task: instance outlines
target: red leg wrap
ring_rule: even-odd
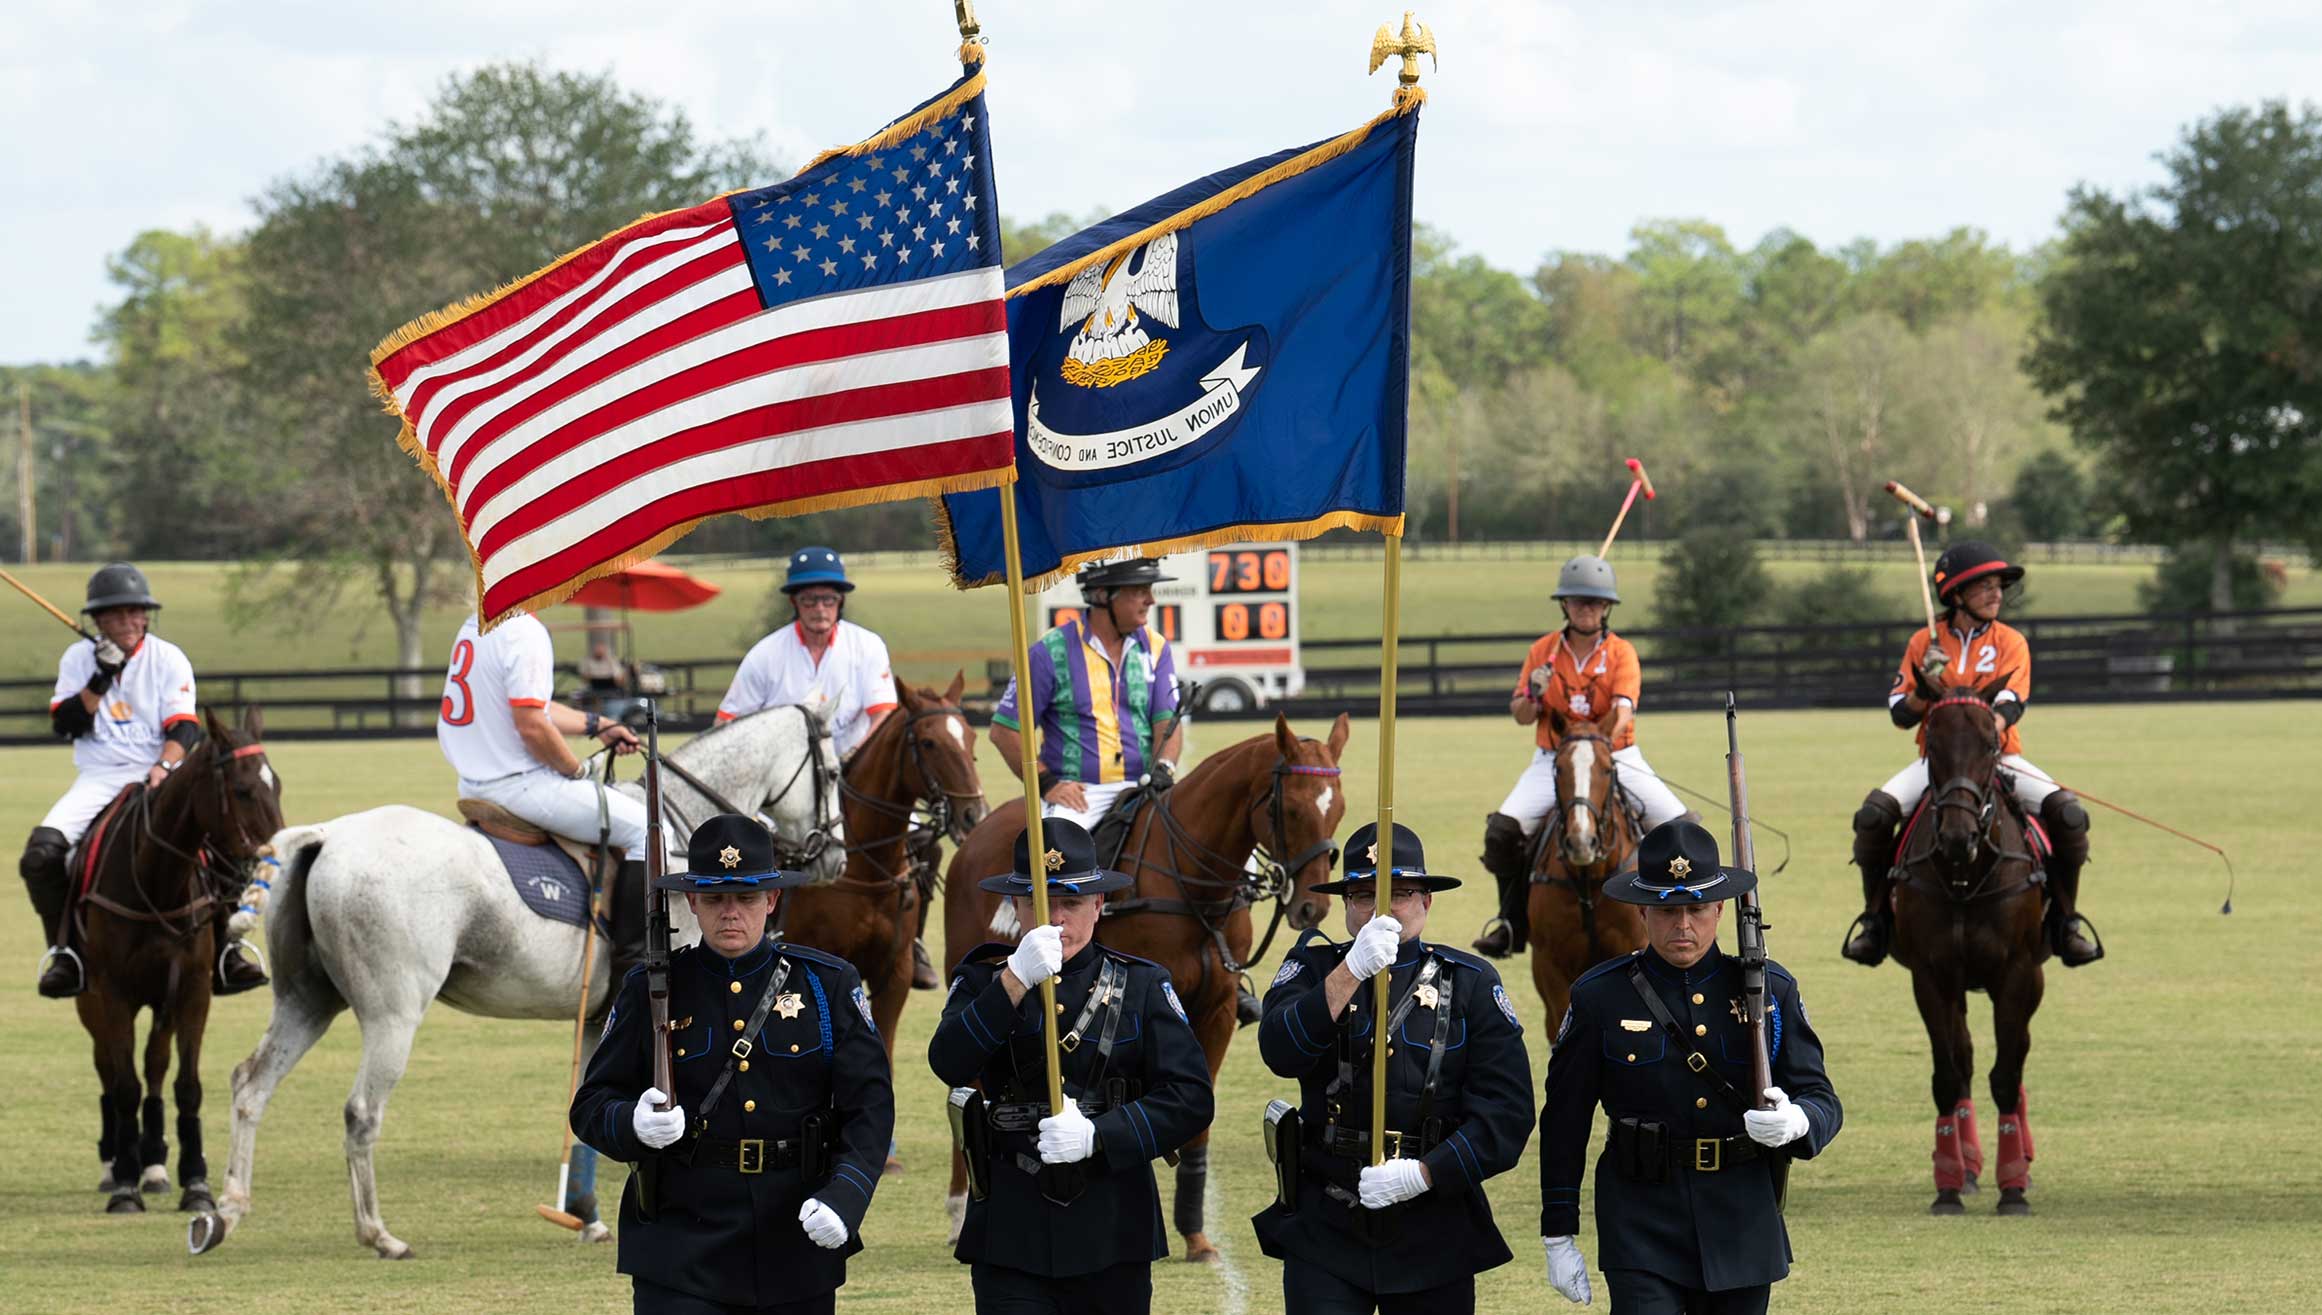
[[[1984,1160],[1973,1100],[1962,1100],[1953,1115],[1957,1125],[1960,1156],[1966,1173],[1979,1179],[1983,1171]]]
[[[2024,1158],[2028,1161],[2036,1158],[2032,1127],[2029,1120],[2028,1094],[2019,1086],[2018,1096],[2017,1119],[2020,1129]]]
[[[1954,1119],[1946,1117],[1937,1119],[1935,1127],[1935,1141],[1933,1155],[1933,1169],[1935,1185],[1938,1190],[1957,1191],[1963,1189],[1965,1182],[1965,1168],[1961,1157],[1958,1130]]]
[[[2027,1187],[2029,1164],[2028,1144],[2020,1113],[2002,1114],[1998,1126],[1998,1182],[2002,1189]]]

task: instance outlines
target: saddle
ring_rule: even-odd
[[[1140,785],[1122,793],[1092,830],[1091,841],[1103,867],[1118,871],[1121,857],[1137,815],[1159,796],[1148,787]]]
[[[2024,809],[2011,787],[2003,791],[2004,805],[2023,827],[2027,843],[2033,858],[2035,872],[2044,872],[2046,863],[2053,852],[2053,844],[2041,819]],[[1931,810],[1933,790],[1923,795],[1900,831],[1890,860],[1890,878],[1900,873],[1915,829]]]
[[[496,804],[484,800],[459,799],[456,806],[462,818],[487,836],[517,846],[538,847],[555,846],[584,871],[594,871],[599,862],[606,863],[608,871],[624,859],[626,852],[617,847],[599,846],[552,833],[520,818]]]

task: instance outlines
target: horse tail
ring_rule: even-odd
[[[272,904],[273,911],[267,920],[267,943],[271,969],[278,980],[287,980],[303,974],[312,940],[304,882],[320,853],[326,829],[318,824],[288,828],[277,833],[261,853],[260,874],[244,892],[243,907],[234,915],[237,923]]]

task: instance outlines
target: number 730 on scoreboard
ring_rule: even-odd
[[[1162,573],[1173,578],[1155,587],[1155,606],[1149,623],[1178,649],[1177,667],[1182,679],[1201,682],[1198,713],[1229,713],[1248,710],[1303,692],[1304,676],[1300,655],[1297,594],[1298,558],[1295,542],[1243,544],[1176,554],[1162,558]],[[1042,611],[1051,627],[1078,616],[1082,609],[1077,583],[1068,580],[1052,587],[1042,595]]]

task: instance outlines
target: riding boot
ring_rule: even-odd
[[[70,846],[62,832],[46,826],[33,829],[20,861],[20,872],[42,926],[48,950],[41,968],[38,990],[43,997],[68,998],[80,994],[86,987],[80,956],[69,946],[70,930],[66,917],[71,882],[66,860]]]
[[[2088,814],[2072,792],[2059,789],[2042,801],[2041,816],[2053,848],[2045,864],[2050,897],[2046,929],[2055,954],[2066,967],[2084,966],[2104,957],[2104,950],[2093,927],[2077,911],[2078,880],[2089,855]]]
[[[1883,962],[1888,952],[1893,926],[1889,896],[1890,876],[1895,860],[1896,829],[1902,820],[1900,805],[1883,790],[1872,790],[1854,817],[1853,861],[1861,873],[1865,906],[1852,928],[1841,952],[1846,958],[1873,968]]]
[[[937,974],[923,940],[914,939],[912,946],[913,965],[912,990],[933,990],[941,986],[941,980]]]
[[[628,860],[618,864],[606,896],[607,938],[610,946],[613,990],[616,994],[631,968],[642,962],[646,953],[647,928],[646,891],[646,863],[642,860]]]
[[[913,958],[912,990],[932,990],[941,987],[942,981],[935,969],[925,943],[925,930],[934,895],[936,871],[931,857],[927,862],[914,862],[913,879],[917,889],[917,926],[912,948]]]
[[[232,995],[268,985],[270,980],[255,952],[242,938],[229,936],[228,923],[236,911],[236,905],[221,900],[214,918],[216,943],[222,947],[213,971],[213,996]]]
[[[1236,1006],[1237,1028],[1249,1026],[1262,1020],[1263,1014],[1262,1005],[1258,997],[1251,989],[1245,975],[1236,978]]]
[[[1477,953],[1493,958],[1505,958],[1528,944],[1528,906],[1529,890],[1527,848],[1521,825],[1516,819],[1498,812],[1487,816],[1482,863],[1495,879],[1499,896],[1499,914],[1487,922],[1481,935],[1471,944]]]

